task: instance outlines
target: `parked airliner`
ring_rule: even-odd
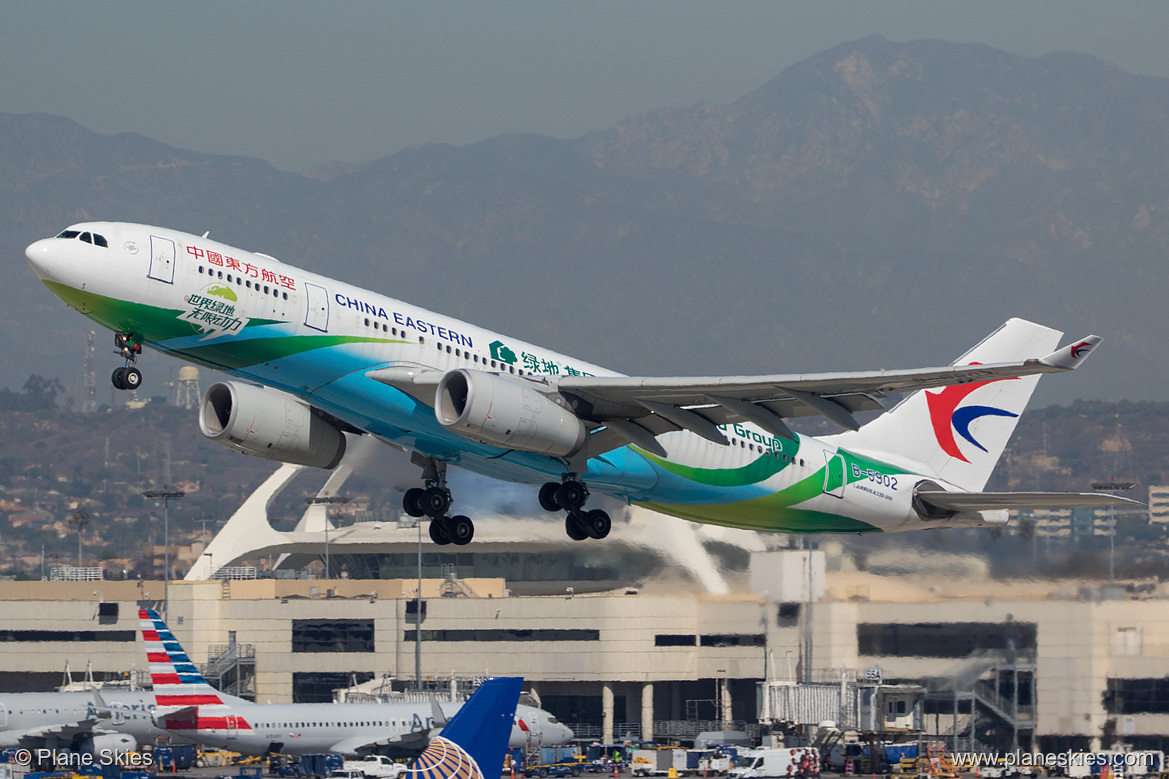
[[[430,744],[434,731],[453,719],[466,703],[316,703],[258,704],[224,695],[210,685],[199,672],[161,618],[154,611],[145,609],[138,611],[156,703],[152,718],[157,727],[169,734],[190,741],[252,755],[280,752],[294,755],[329,751],[352,755],[378,751],[420,752]],[[512,703],[513,715],[506,738],[507,745],[518,747],[567,744],[574,736],[572,730],[544,711]]]
[[[371,435],[408,452],[422,471],[422,484],[404,494],[405,512],[430,518],[429,535],[436,544],[467,544],[475,534],[472,520],[464,515],[448,516],[453,499],[445,478],[448,463],[503,480],[538,484],[542,509],[565,513],[565,530],[573,540],[607,537],[612,523],[605,510],[584,508],[592,491],[693,521],[764,531],[856,533],[1002,525],[1010,508],[1118,505],[1135,501],[1100,494],[984,493],[983,488],[1041,374],[1076,369],[1102,340],[1092,335],[1058,348],[1059,331],[1013,318],[948,367],[844,373],[682,378],[628,377],[580,360],[207,238],[140,224],[88,222],[27,246],[26,256],[42,283],[69,305],[110,330],[125,364],[111,375],[115,387],[134,390],[143,380],[136,363],[144,345],[237,378],[212,385],[201,400],[200,425],[205,436],[234,450],[274,460],[332,469],[345,453],[346,435]],[[785,419],[820,414],[847,429],[842,434],[817,438],[792,432]],[[907,393],[899,405],[861,427],[855,414],[882,409],[882,397]]]
[[[0,748],[11,747],[61,749],[98,754],[105,750],[133,750],[138,746],[166,733],[155,726],[152,719],[153,695],[146,691],[109,691],[99,692],[70,691],[63,692],[0,693]]]

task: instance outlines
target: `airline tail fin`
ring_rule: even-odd
[[[154,610],[140,609],[139,614],[141,630],[146,650],[156,704],[153,716],[157,726],[162,729],[175,731],[207,729],[250,729],[244,718],[235,716],[219,692],[205,680],[164,622]]]
[[[983,381],[915,392],[889,411],[861,428],[832,438],[839,445],[943,480],[962,490],[980,492],[988,480],[1038,382],[1038,375]],[[959,365],[1036,360],[1066,368],[1076,368],[1101,339],[1094,335],[1056,351],[1061,332],[1021,319],[1010,319],[952,364]]]
[[[522,682],[518,676],[487,679],[451,718],[441,732],[409,768],[406,779],[492,779],[502,772],[504,756],[512,730]]]

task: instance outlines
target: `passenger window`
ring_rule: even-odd
[[[233,280],[233,278],[231,274],[228,274],[226,279],[230,284]]]
[[[80,239],[81,241],[92,244],[92,240],[91,235],[88,231],[81,234]]]
[[[108,244],[104,236],[95,233],[93,236],[93,241],[95,245],[101,247],[108,248]]]

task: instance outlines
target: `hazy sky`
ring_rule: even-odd
[[[689,0],[492,2],[483,0],[414,2],[69,2],[5,0],[0,33],[0,113],[46,112],[69,117],[102,134],[132,131],[184,149],[262,158],[286,170],[301,170],[326,161],[365,162],[422,142],[468,143],[513,130],[569,138],[610,126],[625,116],[661,106],[730,102],[774,77],[786,66],[840,43],[875,33],[896,41],[929,38],[982,43],[1030,57],[1065,49],[1096,55],[1134,73],[1169,77],[1169,2],[1102,3],[1070,0],[953,2],[894,0],[878,2],[693,2]]]

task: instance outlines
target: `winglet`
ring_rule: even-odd
[[[1063,370],[1071,370],[1077,368],[1103,339],[1095,335],[1090,335],[1078,341],[1063,347],[1040,359],[1039,363]]]
[[[411,766],[407,773],[407,779],[483,779],[495,776],[502,771],[504,755],[513,726],[522,680],[517,677],[487,679],[452,717],[440,734]]]

